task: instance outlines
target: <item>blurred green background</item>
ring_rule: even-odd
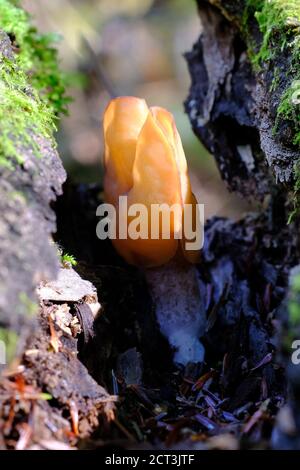
[[[122,95],[133,95],[145,98],[149,105],[157,105],[165,107],[173,113],[182,139],[189,165],[193,189],[199,201],[205,204],[205,216],[221,215],[239,218],[249,207],[246,202],[229,193],[220,178],[214,160],[195,137],[183,108],[183,102],[187,96],[190,83],[189,76],[183,53],[189,50],[198,37],[201,29],[196,7],[196,2],[192,0],[23,0],[22,4],[34,17],[34,22],[42,32],[58,32],[63,38],[58,45],[62,69],[70,74],[70,88],[67,93],[74,98],[69,107],[69,114],[60,121],[58,136],[59,151],[71,179],[77,182],[101,182],[103,145],[102,132],[102,120],[103,112],[110,98],[109,91]]]

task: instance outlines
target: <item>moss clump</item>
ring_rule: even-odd
[[[55,128],[53,111],[39,97],[36,91],[31,90],[28,94],[28,81],[24,72],[13,62],[3,57],[0,66],[0,119],[1,125],[0,148],[0,164],[7,166],[12,166],[12,159],[15,159],[18,163],[22,163],[22,161],[20,149],[25,146],[31,147],[38,156],[39,150],[38,145],[32,137],[32,132],[47,138],[52,139],[52,133]]]
[[[245,0],[245,6],[242,24],[243,33],[249,46],[249,55],[255,69],[265,68],[268,63],[274,70],[274,77],[270,89],[270,93],[279,92],[279,101],[274,130],[275,134],[279,125],[283,120],[287,121],[292,132],[291,137],[291,144],[300,149],[300,0]],[[289,218],[289,223],[300,210],[300,163],[295,161],[294,170],[294,191],[293,202],[294,208]],[[249,26],[255,19],[262,36],[261,44],[257,46],[249,32]],[[276,68],[276,58],[284,55],[286,57],[287,69],[283,71]]]
[[[288,70],[287,69],[284,76],[290,78],[290,84],[283,93],[277,111],[277,120],[284,119],[289,120],[294,128],[294,136],[293,143],[300,146],[300,111],[299,100],[295,99],[296,96],[300,97],[300,0],[247,0],[242,24],[243,24],[244,33],[247,34],[247,28],[251,18],[255,18],[262,34],[262,41],[259,49],[251,43],[249,49],[251,61],[255,67],[265,66],[265,64],[274,60],[281,53],[285,53],[290,63]],[[274,80],[271,87],[272,92],[281,84],[278,71],[274,74]]]
[[[52,47],[53,35],[41,35],[30,25],[30,17],[19,5],[17,1],[11,0],[0,0],[0,28],[9,35],[15,50],[15,60],[0,56],[0,117],[1,125],[0,148],[0,165],[12,166],[12,160],[22,163],[20,156],[20,148],[26,146],[32,148],[35,154],[39,155],[39,148],[32,135],[36,134],[51,139],[55,126],[56,119],[59,114],[66,111],[66,103],[70,100],[65,95],[65,78],[59,70],[57,60],[57,51]]]
[[[67,253],[63,253],[65,254],[61,254],[61,262],[64,268],[70,268],[77,265],[77,262],[74,256]]]
[[[283,95],[280,103],[277,110],[277,117],[286,119],[294,123],[294,135],[293,144],[300,148],[300,70],[299,71],[299,79],[293,81],[290,87],[288,88]],[[299,58],[298,67],[300,69],[300,60]]]
[[[261,45],[258,51],[253,57],[253,61],[257,63],[263,63],[270,60],[276,55],[278,48],[282,50],[289,45],[293,50],[295,45],[290,43],[290,39],[295,40],[295,31],[297,36],[300,25],[300,4],[298,0],[248,0],[245,12],[244,21],[251,16],[254,16],[258,22],[259,28],[263,35]],[[299,39],[296,38],[297,45],[295,46],[299,46]],[[295,51],[291,50],[292,54]]]
[[[23,9],[18,6],[19,2],[15,0],[0,0],[0,28],[4,30],[10,37],[17,52],[16,56],[17,64],[26,74],[29,82],[44,100],[52,107],[55,114],[66,113],[67,111],[66,104],[71,100],[65,95],[66,81],[66,76],[60,70],[58,64],[57,50],[53,45],[61,38],[56,34],[39,34],[36,28],[31,25],[30,21],[30,17]]]

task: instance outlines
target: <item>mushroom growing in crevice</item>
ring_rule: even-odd
[[[202,235],[201,219],[196,199],[191,190],[186,159],[179,134],[172,115],[161,107],[148,107],[145,100],[134,97],[118,97],[110,102],[105,112],[103,122],[105,147],[104,166],[105,170],[104,185],[104,194],[106,203],[111,204],[116,211],[115,230],[116,237],[111,241],[118,253],[129,263],[140,267],[144,271],[155,306],[157,320],[161,331],[175,350],[174,362],[182,364],[203,362],[204,349],[199,339],[204,333],[205,323],[198,282],[198,274],[195,265],[199,260]],[[133,226],[136,230],[134,236],[130,230]],[[122,204],[126,198],[126,207]]]

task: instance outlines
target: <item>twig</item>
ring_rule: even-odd
[[[91,59],[92,68],[95,73],[97,77],[102,83],[104,87],[112,99],[119,96],[111,80],[108,76],[106,71],[101,63],[98,56],[93,48],[90,43],[84,35],[81,35],[81,39],[83,44],[85,48],[89,54]]]

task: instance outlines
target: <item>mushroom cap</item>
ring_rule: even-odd
[[[119,253],[128,263],[146,267],[158,266],[166,263],[174,257],[179,250],[189,262],[197,262],[199,257],[199,251],[186,251],[183,238],[179,240],[176,234],[182,230],[184,204],[192,204],[194,216],[197,202],[191,190],[187,164],[181,140],[171,113],[160,107],[148,107],[145,100],[134,97],[126,96],[112,99],[105,110],[103,124],[105,148],[104,159],[104,191],[105,201],[113,205],[117,212],[117,220],[122,216],[119,205],[119,196],[127,196],[128,208],[134,204],[143,204],[147,210],[147,216],[140,215],[148,218],[148,239],[141,238],[133,239],[128,237],[124,239],[118,238],[112,241],[114,246]],[[158,223],[158,238],[151,238],[151,230],[153,226],[153,217],[151,220],[151,209],[154,204],[159,204],[162,215]],[[167,216],[170,223],[171,238],[163,238],[163,221]],[[126,215],[125,223],[128,227],[135,217]],[[170,209],[175,204],[182,209],[178,212],[170,213]]]

